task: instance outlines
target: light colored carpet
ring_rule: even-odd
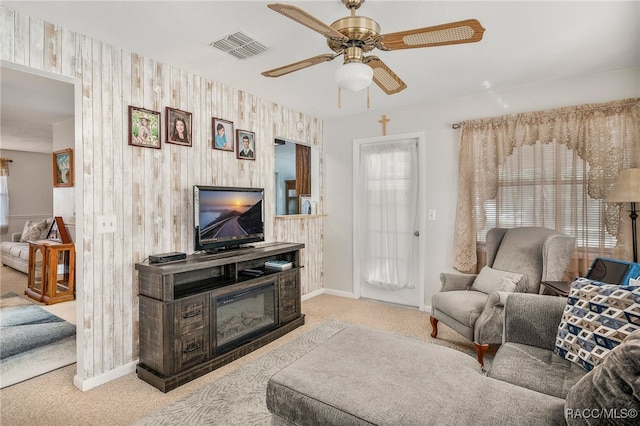
[[[434,341],[429,335],[431,331],[428,314],[414,309],[364,300],[359,300],[324,294],[302,301],[302,310],[305,315],[305,324],[273,342],[235,361],[166,393],[160,391],[139,379],[132,373],[85,392],[78,390],[73,384],[76,367],[71,365],[0,390],[1,408],[0,424],[5,425],[94,425],[131,425],[183,399],[298,337],[332,319],[368,327],[393,331],[427,341]],[[472,343],[443,325],[439,330],[438,343],[469,353],[473,351]]]
[[[75,339],[76,327],[60,318],[46,311],[41,307],[31,303],[27,300],[12,293],[0,297],[0,388],[4,388],[76,362]]]

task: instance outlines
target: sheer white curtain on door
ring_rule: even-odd
[[[360,149],[360,167],[357,184],[357,237],[360,241],[360,269],[362,279],[372,286],[389,290],[397,290],[415,287],[412,260],[414,248],[414,233],[417,215],[418,178],[417,173],[418,157],[417,142],[413,140],[363,144]]]

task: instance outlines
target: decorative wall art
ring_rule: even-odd
[[[165,128],[166,136],[165,140],[168,143],[192,147],[192,113],[177,109],[166,107],[165,120],[166,118]]]
[[[233,122],[217,118],[212,118],[213,148],[233,152],[234,150],[234,127]]]
[[[155,111],[148,110],[141,108],[129,106],[129,145],[159,149],[161,148],[160,143],[160,113]]]
[[[73,153],[71,148],[53,152],[53,187],[73,187]]]
[[[241,130],[237,130],[236,140],[237,146],[237,158],[245,160],[255,160],[255,134],[252,132]]]

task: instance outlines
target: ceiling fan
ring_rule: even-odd
[[[357,10],[366,0],[341,0],[350,11],[352,15],[339,19],[329,26],[296,6],[276,3],[267,5],[269,8],[327,37],[328,47],[336,53],[323,54],[263,72],[262,75],[269,77],[277,77],[318,64],[330,61],[341,55],[344,55],[344,64],[336,73],[336,79],[340,87],[353,91],[357,91],[369,86],[372,80],[387,94],[391,95],[404,90],[407,86],[389,67],[376,56],[363,56],[375,48],[386,51],[477,42],[481,40],[485,30],[476,19],[471,19],[382,35],[380,25],[373,19],[355,14]]]

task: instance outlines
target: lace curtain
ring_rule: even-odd
[[[588,196],[595,199],[604,199],[610,190],[620,170],[629,167],[640,167],[640,97],[599,104],[588,104],[545,111],[528,113],[462,122],[459,164],[458,206],[456,215],[454,267],[461,272],[475,272],[478,264],[476,239],[477,231],[484,228],[486,221],[485,202],[496,198],[498,188],[499,168],[514,151],[522,146],[554,142],[565,146],[588,164],[586,180]],[[630,252],[630,219],[620,204],[607,204],[603,224],[608,232],[615,237],[617,242],[612,253],[617,257],[626,258]]]

